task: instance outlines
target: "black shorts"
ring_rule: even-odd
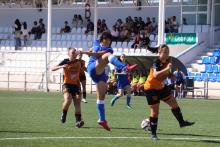
[[[182,84],[183,86],[184,82],[185,81],[176,81],[176,85],[178,85],[178,86]]]
[[[148,102],[148,105],[151,105],[160,103],[160,100],[165,100],[170,97],[171,93],[171,89],[167,86],[166,85],[163,89],[159,90],[152,90],[154,89],[149,90],[145,90],[147,102]]]
[[[86,75],[84,74],[80,74],[80,78],[79,76],[80,80],[80,82],[87,80],[86,79]]]
[[[72,84],[63,84],[63,88],[62,86],[63,90],[63,93],[67,92],[71,94],[73,95],[71,96],[75,96],[80,94],[80,87],[76,85]]]

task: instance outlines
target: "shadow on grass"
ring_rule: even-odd
[[[177,136],[181,136],[194,137],[220,137],[220,136],[212,135],[208,135],[194,134],[188,134],[174,133],[157,133],[163,135]]]
[[[40,133],[51,134],[49,132],[45,132],[35,131],[26,131],[12,130],[14,131],[10,130],[4,130],[6,131],[2,130],[4,131],[0,130],[0,133],[21,133],[26,134],[26,133],[30,134],[34,133],[38,134],[36,133],[42,134]]]

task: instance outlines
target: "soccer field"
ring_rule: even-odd
[[[82,103],[83,118],[85,122],[84,128],[75,128],[74,125],[75,120],[74,115],[73,106],[70,107],[67,118],[67,122],[64,124],[60,124],[60,119],[62,100],[62,94],[58,93],[22,92],[8,92],[0,91],[0,147],[9,147],[13,146],[18,147],[64,147],[68,146],[85,147],[119,147],[158,146],[169,147],[173,146],[178,147],[195,147],[220,146],[220,116],[219,112],[220,100],[185,99],[178,100],[180,106],[181,106],[184,117],[189,120],[195,121],[196,125],[186,128],[179,128],[179,127],[168,106],[161,102],[158,131],[158,136],[160,140],[156,141],[152,141],[149,137],[149,135],[140,128],[140,124],[143,119],[148,116],[149,112],[145,97],[133,97],[132,102],[133,109],[129,109],[125,107],[125,99],[122,98],[117,101],[114,107],[110,107],[110,100],[112,96],[107,96],[105,104],[106,108],[106,116],[109,124],[112,128],[111,132],[106,131],[97,125],[97,116],[95,95],[88,95],[88,104]]]

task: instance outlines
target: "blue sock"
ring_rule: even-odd
[[[118,58],[113,55],[111,55],[108,57],[108,61],[115,66],[122,69],[126,67],[126,65],[120,61],[119,62]]]
[[[126,105],[129,106],[130,106],[131,96],[127,96],[127,98]]]
[[[105,113],[104,100],[97,100],[97,108],[99,116],[99,120],[102,121],[106,120],[105,119]]]
[[[115,95],[112,99],[111,102],[111,106],[113,106],[116,100],[119,99],[119,96]]]

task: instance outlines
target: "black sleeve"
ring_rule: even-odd
[[[61,66],[68,63],[68,59],[65,59],[58,64],[60,66]]]
[[[156,69],[156,71],[159,71],[160,63],[159,59],[155,59],[153,62],[153,69]]]

